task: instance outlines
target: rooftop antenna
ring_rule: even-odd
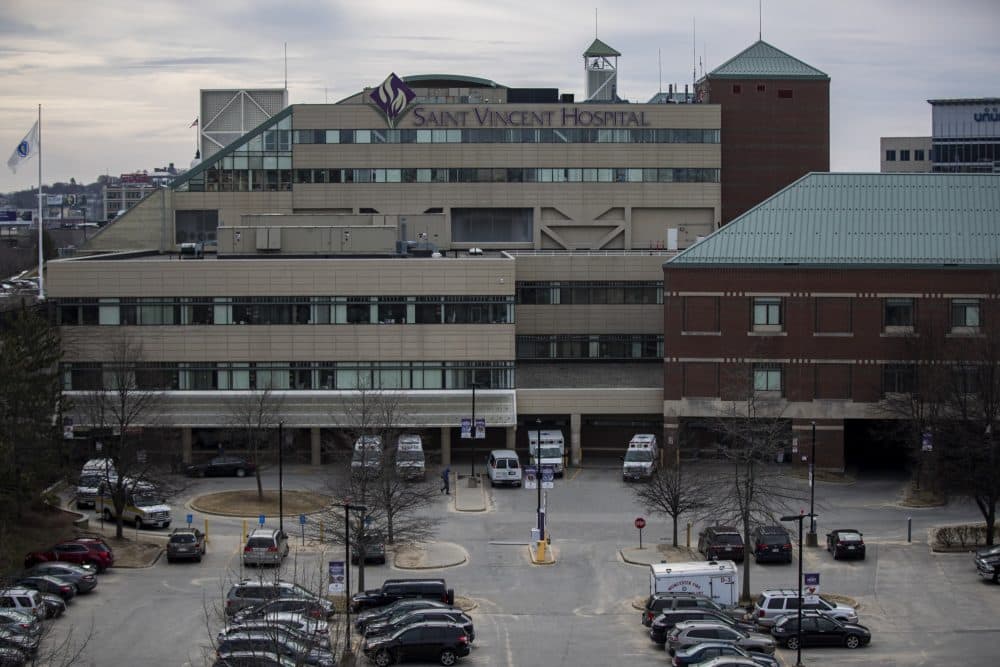
[[[658,92],[662,94],[662,49],[658,49],[658,57],[659,79],[659,90]]]
[[[598,10],[595,6],[595,39],[598,38]]]
[[[284,89],[287,94],[287,41],[284,44]]]
[[[758,37],[759,41],[762,41],[762,0],[758,0],[759,10],[759,32]]]
[[[695,85],[697,76],[696,67],[696,19],[697,18],[693,17],[693,27],[692,50],[692,88]]]

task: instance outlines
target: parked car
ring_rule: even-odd
[[[634,447],[630,445],[622,459],[622,481],[648,480],[652,478],[656,471],[657,467],[657,462],[655,456],[655,450],[650,447]]]
[[[871,633],[869,629],[859,624],[842,622],[821,612],[811,611],[803,611],[801,640],[803,647],[812,646],[844,646],[852,649],[869,644],[871,639]],[[790,614],[780,619],[772,629],[772,636],[779,642],[791,650],[799,648],[798,614]]]
[[[255,606],[267,601],[278,599],[298,598],[313,600],[321,599],[312,592],[297,584],[280,580],[274,581],[265,581],[245,579],[230,587],[226,597],[225,612],[227,616],[233,616],[243,609]]]
[[[363,474],[367,477],[378,475],[381,469],[383,450],[381,437],[376,435],[363,435],[356,440],[352,456],[351,469],[353,474]]]
[[[224,653],[217,651],[213,667],[246,667],[251,665],[255,667],[298,667],[298,661],[275,652],[247,651],[230,651]]]
[[[380,623],[400,612],[429,608],[446,609],[453,608],[448,603],[424,598],[408,598],[398,600],[394,603],[358,614],[353,625],[357,631],[363,633],[369,623]]]
[[[710,609],[687,608],[687,609],[666,610],[655,617],[650,627],[649,634],[651,640],[655,643],[662,645],[666,642],[668,633],[678,623],[688,621],[716,621],[725,625],[748,631],[755,630],[754,625],[747,623],[739,623],[726,614]]]
[[[776,620],[786,615],[797,611],[799,598],[797,589],[764,589],[755,601],[752,615],[757,625],[766,628],[774,625]],[[815,610],[825,612],[830,616],[847,623],[856,623],[858,619],[856,611],[851,607],[844,604],[833,602],[820,595],[815,602],[808,602],[803,605],[803,610]]]
[[[760,563],[768,561],[774,561],[786,563],[792,563],[793,557],[793,551],[791,537],[787,530],[780,526],[759,526],[753,532],[751,537],[755,562]]]
[[[24,572],[24,576],[43,575],[51,575],[74,584],[80,594],[87,593],[93,590],[97,585],[96,569],[91,566],[81,566],[58,561],[38,563]]]
[[[738,656],[723,656],[709,659],[703,662],[698,664],[698,667],[757,667],[758,663],[751,659]]]
[[[720,642],[733,644],[750,651],[757,651],[773,655],[776,645],[775,639],[760,633],[740,630],[715,621],[685,621],[676,625],[669,633],[667,639],[667,647],[671,657],[679,650],[707,641]]]
[[[288,598],[281,598],[265,601],[251,607],[245,608],[233,616],[234,623],[254,618],[266,618],[270,613],[285,612],[299,614],[311,618],[323,620],[327,619],[334,615],[335,609],[331,602],[322,598],[312,598],[292,597]]]
[[[405,434],[398,437],[395,459],[395,468],[398,477],[405,480],[425,480],[425,454],[423,449],[421,436],[412,434]]]
[[[520,487],[522,483],[522,470],[517,453],[512,450],[493,450],[488,456],[486,465],[488,477],[492,487],[499,485],[508,485]]]
[[[40,637],[22,634],[6,629],[0,628],[0,647],[12,648],[20,651],[29,656],[37,651],[40,641]]]
[[[975,564],[979,575],[984,578],[991,579],[993,583],[1000,583],[1000,547],[995,547],[988,549],[981,549],[976,552]]]
[[[10,588],[0,591],[0,609],[18,611],[29,613],[36,618],[41,619],[47,617],[47,609],[41,595],[38,591],[32,589],[18,588]]]
[[[277,529],[259,528],[251,531],[244,547],[242,559],[245,566],[252,565],[268,565],[279,566],[289,552],[288,538],[287,534]]]
[[[859,558],[863,560],[865,557],[865,546],[862,533],[853,529],[837,529],[827,533],[826,537],[827,541],[827,550],[831,552],[835,560],[841,558]]]
[[[698,542],[698,551],[706,556],[706,560],[732,560],[736,562],[742,562],[744,557],[744,545],[742,537],[735,527],[727,526],[710,526],[701,531]]]
[[[216,640],[220,642],[226,635],[237,632],[248,631],[266,631],[277,636],[287,636],[307,645],[329,650],[330,646],[330,639],[327,624],[323,621],[321,630],[317,625],[316,633],[307,627],[304,629],[297,624],[291,624],[284,622],[278,622],[280,614],[272,614],[264,618],[229,623],[218,635]]]
[[[642,625],[650,626],[655,616],[662,612],[669,610],[694,608],[714,610],[727,615],[736,620],[743,620],[748,616],[746,611],[740,607],[726,607],[708,597],[691,593],[657,593],[649,596],[646,601],[641,617]]]
[[[459,624],[465,629],[470,645],[475,639],[474,625],[472,619],[461,610],[456,608],[443,609],[431,608],[415,610],[406,610],[395,615],[380,623],[374,623],[368,624],[364,632],[365,637],[380,635],[392,634],[401,629],[417,623],[432,621],[444,621]]]
[[[260,624],[290,631],[306,639],[307,643],[314,643],[318,645],[328,647],[330,643],[329,627],[327,621],[310,618],[299,614],[287,612],[272,612],[261,618],[248,619],[239,623],[230,623],[230,627],[253,627]]]
[[[351,597],[351,610],[355,612],[385,606],[402,598],[424,598],[436,600],[452,605],[454,604],[454,593],[453,589],[448,589],[443,579],[386,579],[380,588],[366,590]]]
[[[672,667],[686,667],[690,665],[701,665],[706,661],[719,657],[750,659],[756,667],[779,667],[780,663],[772,656],[765,653],[748,651],[733,644],[721,642],[703,642],[679,651],[676,651],[672,659]],[[747,664],[738,662],[728,662],[725,664]]]
[[[439,622],[425,622],[406,627],[391,635],[382,635],[366,639],[363,645],[363,652],[379,667],[385,667],[395,662],[435,660],[446,666],[454,665],[460,657],[466,656],[470,653],[469,640],[462,626],[453,623]]]
[[[198,528],[175,528],[169,537],[166,547],[166,555],[168,563],[183,559],[193,559],[200,563],[206,552],[206,544],[205,535]]]
[[[185,470],[187,475],[197,477],[205,477],[228,476],[243,477],[256,472],[256,464],[238,456],[230,456],[226,455],[213,458],[207,462],[203,463],[188,465]]]
[[[234,652],[251,651],[257,653],[276,653],[295,660],[296,664],[323,667],[334,667],[337,661],[331,652],[299,641],[285,634],[263,630],[236,630],[221,637],[217,645],[217,653],[220,657]]]
[[[59,596],[52,594],[39,592],[47,618],[55,618],[60,616],[66,611],[67,607],[66,602]]]
[[[38,617],[29,611],[20,611],[13,609],[0,609],[0,627],[15,633],[38,637],[42,634],[42,625]]]
[[[355,544],[352,540],[351,563],[357,565],[361,556],[360,551],[364,550],[365,563],[373,563],[386,564],[386,553],[384,536],[380,532],[374,531],[366,531],[364,538],[361,543]]]
[[[17,649],[9,647],[0,647],[0,667],[20,667],[27,664],[31,657]]]
[[[22,577],[16,581],[15,585],[21,587],[35,589],[42,593],[47,593],[59,596],[65,601],[69,601],[76,595],[77,591],[75,585],[69,582],[50,575],[32,575]]]
[[[63,541],[45,550],[30,552],[24,559],[25,568],[30,568],[39,563],[54,561],[62,561],[82,565],[92,565],[101,573],[114,564],[114,555],[111,547],[100,538],[77,538],[72,540]]]

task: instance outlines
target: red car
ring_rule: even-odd
[[[99,573],[114,565],[114,555],[110,546],[100,538],[83,537],[61,542],[46,550],[31,552],[25,556],[24,563],[25,567],[29,568],[41,562],[58,561],[74,563],[80,565],[93,565]]]

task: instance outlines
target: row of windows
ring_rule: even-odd
[[[673,183],[719,183],[719,168],[496,168],[484,167],[480,168],[353,168],[295,169],[295,184],[383,183],[539,183],[562,182]]]
[[[658,281],[632,282],[588,282],[584,281],[564,282],[517,282],[516,299],[519,304],[663,304],[663,284]]]
[[[911,149],[900,149],[898,152],[898,161],[906,162],[911,160]],[[926,158],[924,149],[915,149],[912,151],[913,157],[912,156],[913,161],[924,161]],[[885,158],[887,162],[897,161],[897,150],[893,149],[887,149]]]
[[[767,327],[776,327],[780,328],[784,325],[783,300],[777,297],[754,297],[752,308],[752,323],[754,328]],[[886,298],[883,303],[883,326],[888,327],[905,327],[912,328],[915,324],[915,300],[911,298]],[[978,328],[980,324],[980,303],[978,299],[952,299],[951,304],[951,327],[956,328]]]
[[[980,162],[991,163],[1000,160],[1000,140],[989,143],[935,143],[933,147],[933,162],[938,163],[973,163]]]
[[[681,143],[687,144],[698,143],[718,144],[720,140],[720,129],[672,129],[668,128],[616,129],[574,128],[508,128],[502,129],[484,128],[480,129],[411,129],[295,130],[293,139],[295,144],[403,144],[452,143],[479,144],[503,143],[560,144],[587,143],[644,143],[648,144]]]
[[[918,370],[914,364],[885,364],[881,369],[882,394],[908,394],[918,390],[917,381]],[[760,392],[778,392],[784,395],[784,368],[779,364],[754,364],[752,368],[753,390]],[[971,366],[958,366],[952,370],[955,386],[959,391],[971,393],[976,389],[978,368]]]
[[[480,389],[510,389],[514,387],[514,362],[483,362],[473,361],[451,362],[327,362],[242,362],[140,363],[125,368],[109,363],[64,363],[61,367],[64,389],[68,391],[112,390],[119,385],[145,390],[249,390],[253,389],[300,390],[412,389],[421,390],[471,389],[474,383]]]
[[[516,336],[517,360],[663,360],[663,335],[654,335],[632,334],[628,335],[542,335]]]
[[[508,324],[514,322],[514,302],[511,296],[425,296],[283,297],[178,297],[62,299],[56,303],[56,324],[65,326],[80,325],[200,325],[223,324],[278,325],[299,324]]]

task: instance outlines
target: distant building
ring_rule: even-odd
[[[880,173],[920,173],[932,171],[931,153],[932,155],[932,137],[881,137],[880,142]]]
[[[115,218],[118,214],[131,208],[157,188],[168,186],[174,179],[183,174],[186,170],[176,168],[173,162],[166,167],[155,168],[152,173],[146,171],[122,174],[103,188],[104,210],[103,220],[107,221]]]
[[[936,172],[1000,173],[1000,98],[945,99],[927,100],[932,106],[932,169]]]

